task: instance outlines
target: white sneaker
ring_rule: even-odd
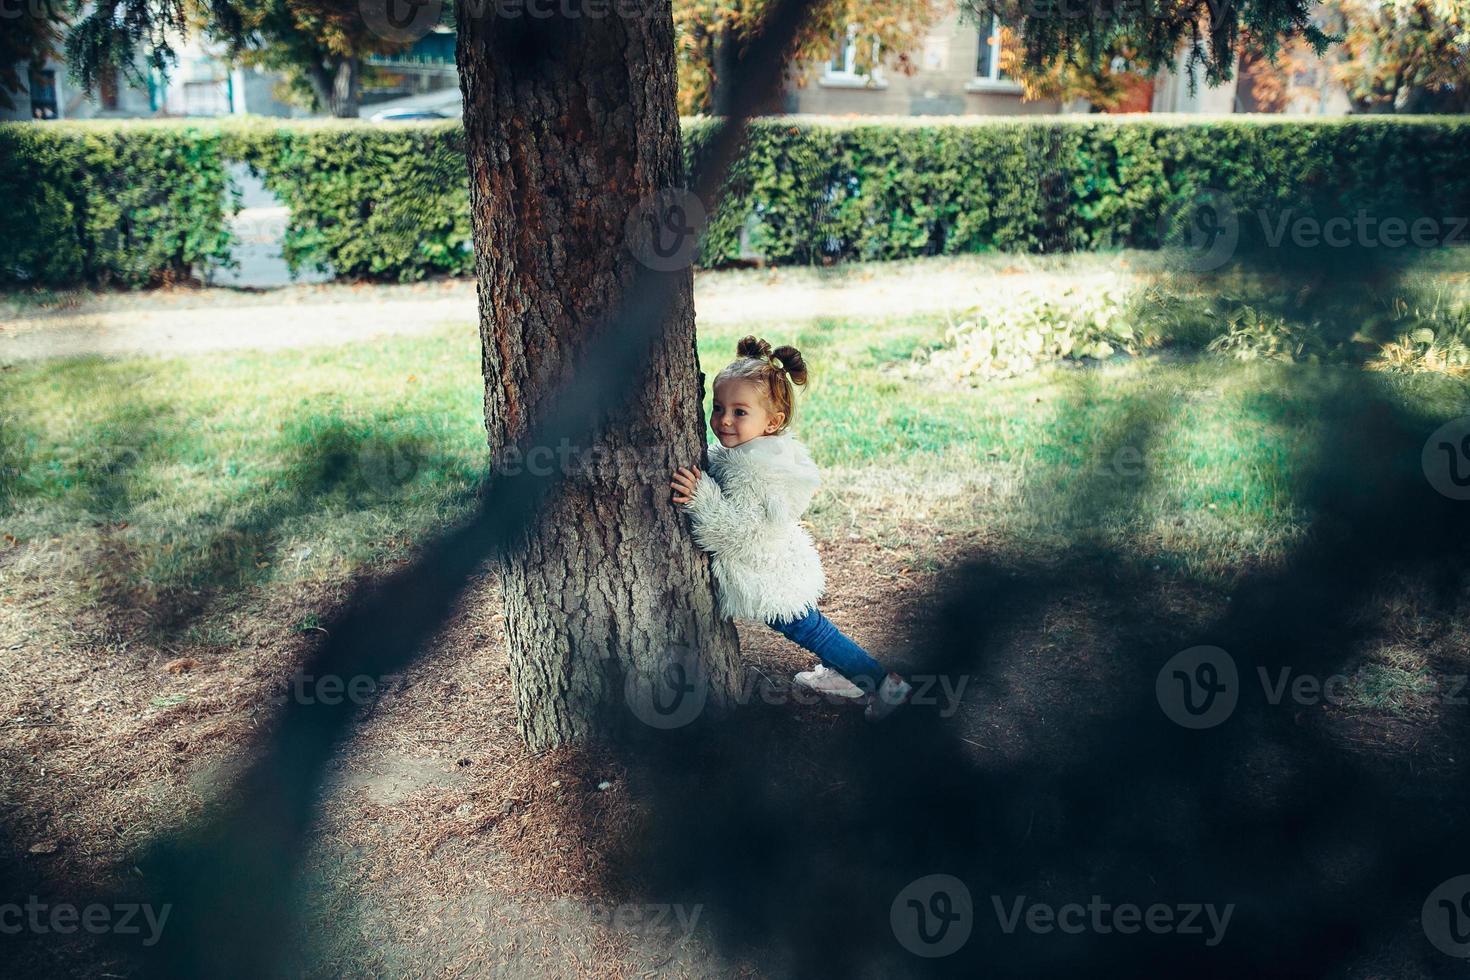
[[[814,670],[799,672],[793,677],[797,684],[817,692],[845,698],[860,698],[864,696],[863,690],[842,675],[829,669],[824,664],[818,664]]]
[[[884,679],[871,702],[866,707],[864,716],[867,721],[881,721],[907,701],[912,692],[912,686],[894,673],[889,673]]]

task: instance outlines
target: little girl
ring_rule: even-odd
[[[805,447],[786,432],[794,411],[794,384],[804,385],[808,376],[800,353],[789,345],[772,351],[768,343],[751,336],[737,344],[737,358],[715,377],[710,425],[720,444],[709,448],[710,473],[680,466],[672,475],[673,501],[687,508],[696,542],[711,554],[721,611],[728,617],[763,621],[818,657],[822,664],[794,676],[797,683],[820,692],[849,698],[875,693],[864,713],[869,720],[883,719],[910,696],[911,686],[895,673],[888,672],[858,645],[834,627],[815,607],[826,586],[822,569],[811,538],[797,523],[819,484],[818,471]]]

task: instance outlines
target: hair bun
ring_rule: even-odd
[[[768,359],[772,356],[772,350],[769,343],[752,335],[742,338],[737,345],[737,355],[741,357]]]
[[[807,370],[802,356],[796,348],[791,346],[784,346],[776,349],[773,353],[774,358],[779,362],[780,366],[788,375],[793,383],[797,385],[805,385],[807,378]]]
[[[795,386],[807,384],[807,368],[799,351],[790,345],[773,350],[765,340],[750,335],[743,338],[737,344],[737,358],[720,371],[714,382],[715,388],[728,381],[750,382],[758,385],[771,410],[781,418],[777,433],[783,432],[792,420],[795,408]]]

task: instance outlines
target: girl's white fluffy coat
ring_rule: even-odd
[[[709,472],[701,473],[690,503],[686,505],[696,542],[711,555],[721,611],[729,618],[760,620],[792,619],[814,606],[826,587],[820,560],[809,534],[797,523],[820,483],[819,473],[806,448],[787,433],[757,437],[731,449],[718,445],[709,447]]]

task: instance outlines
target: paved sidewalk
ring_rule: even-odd
[[[419,334],[453,323],[475,331],[477,308],[474,280],[462,279],[402,285],[294,285],[265,291],[215,288],[81,295],[69,306],[44,308],[8,303],[0,294],[0,363],[84,354],[169,356],[232,349],[265,350],[360,342],[377,336]],[[696,310],[699,324],[758,322],[769,332],[814,319],[872,318],[991,305],[1024,289],[1062,289],[1092,281],[1118,283],[1130,272],[1122,263],[1069,272],[1033,258],[996,256],[847,265],[833,269],[769,269],[704,272],[696,275]]]

